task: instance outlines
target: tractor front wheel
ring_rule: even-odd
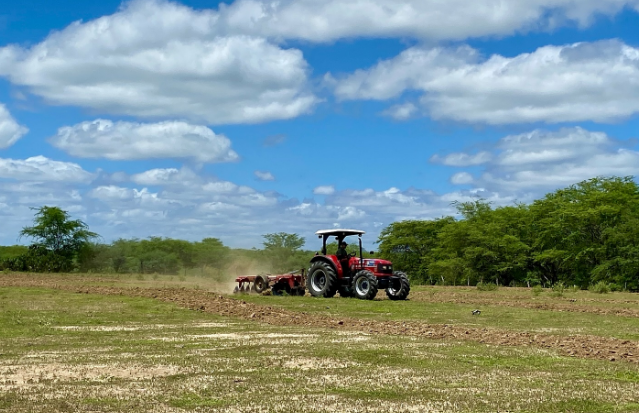
[[[357,273],[353,279],[352,286],[352,291],[355,297],[366,300],[373,300],[378,292],[378,284],[377,279],[373,273],[367,270],[362,270]]]
[[[407,275],[403,272],[396,271],[393,275],[398,278],[391,280],[390,284],[386,290],[386,294],[390,300],[405,300],[409,294],[410,290],[410,284]]]
[[[338,285],[337,274],[330,264],[322,261],[317,261],[310,266],[306,281],[306,286],[311,295],[315,297],[320,297],[331,298],[336,294]]]

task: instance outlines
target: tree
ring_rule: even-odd
[[[275,233],[262,235],[265,240],[263,244],[266,250],[280,249],[284,249],[288,251],[293,252],[299,250],[303,246],[305,242],[305,238],[301,237],[297,234],[291,234],[280,232],[282,233]]]
[[[37,245],[55,253],[62,255],[75,252],[82,246],[94,239],[100,236],[96,233],[89,231],[87,224],[80,220],[71,220],[69,213],[58,207],[43,206],[39,208],[31,208],[37,210],[34,220],[34,226],[30,227],[24,227],[20,233],[20,238],[26,236],[37,240],[31,245]]]
[[[201,267],[203,272],[205,267],[210,267],[220,271],[229,261],[229,248],[225,246],[218,238],[206,238],[201,241],[194,244],[195,256],[195,261],[197,265]]]
[[[438,235],[444,229],[456,221],[451,217],[429,221],[421,221],[411,220],[393,223],[383,230],[378,238],[380,256],[393,262],[394,268],[407,272],[413,281],[422,282],[428,280],[432,283],[428,268],[434,259],[433,252],[439,246]]]
[[[301,237],[297,234],[282,233],[264,234],[264,261],[270,263],[270,270],[275,273],[281,273],[299,269],[308,266],[308,253],[305,253],[300,250],[305,242],[305,238]]]
[[[36,210],[33,227],[24,227],[20,233],[20,238],[27,237],[34,239],[34,243],[31,246],[32,250],[37,250],[41,251],[38,255],[45,256],[45,252],[64,259],[68,264],[75,257],[80,249],[92,240],[100,236],[94,232],[89,231],[89,226],[78,219],[72,220],[68,212],[56,207],[43,206],[39,208],[31,208]]]

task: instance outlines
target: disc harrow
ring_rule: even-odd
[[[246,275],[238,276],[235,280],[237,284],[234,290],[234,294],[247,294],[251,293],[258,294],[262,294],[270,289],[271,295],[289,295],[304,296],[306,293],[305,269],[300,270],[284,274],[279,274],[275,275],[271,274]]]

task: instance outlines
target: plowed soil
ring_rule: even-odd
[[[493,297],[487,298],[476,297],[468,294],[457,292],[439,292],[433,295],[423,292],[411,293],[410,300],[438,303],[472,304],[479,306],[492,306],[525,308],[539,310],[547,310],[561,312],[591,313],[593,314],[623,316],[628,317],[639,317],[639,309],[635,308],[604,308],[593,305],[588,305],[588,302],[595,304],[601,304],[606,303],[619,305],[626,304],[637,306],[637,301],[625,302],[609,300],[603,300],[571,299],[565,298],[560,301],[551,303],[545,302],[530,302],[529,299],[519,300],[515,299],[507,300],[500,300]]]
[[[338,319],[321,315],[297,312],[249,303],[214,293],[198,290],[182,289],[123,288],[95,286],[78,286],[76,278],[74,283],[66,283],[62,278],[48,279],[41,277],[26,280],[24,276],[0,275],[0,287],[31,287],[52,288],[86,294],[119,295],[150,298],[173,303],[185,308],[227,316],[248,319],[273,325],[293,325],[365,332],[372,334],[415,336],[435,339],[468,340],[491,345],[506,346],[531,346],[541,348],[554,349],[563,355],[584,358],[639,363],[639,342],[625,340],[584,335],[560,336],[509,331],[490,328],[472,328],[449,325],[434,325],[416,322],[386,321],[375,321],[343,317]],[[500,304],[490,301],[491,305]]]

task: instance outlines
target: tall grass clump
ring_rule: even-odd
[[[498,284],[480,282],[477,285],[477,289],[481,291],[494,291],[498,290]]]
[[[594,293],[601,294],[606,294],[610,293],[611,289],[607,282],[603,282],[605,281],[601,281],[597,283],[588,287],[589,291]]]
[[[557,297],[563,297],[566,290],[566,288],[563,282],[559,282],[555,284],[554,284],[552,288],[552,296]]]

